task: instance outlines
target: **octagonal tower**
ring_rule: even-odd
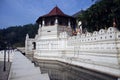
[[[41,36],[41,39],[57,38],[59,37],[60,33],[64,32],[68,32],[67,33],[70,37],[72,34],[72,30],[75,28],[76,24],[76,19],[74,17],[64,14],[57,6],[53,8],[49,13],[39,17],[36,22],[39,24],[39,29],[38,34],[42,35]]]

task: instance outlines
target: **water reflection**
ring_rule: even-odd
[[[115,77],[106,75],[104,74],[99,73],[91,71],[92,70],[88,70],[80,67],[74,66],[64,63],[56,61],[47,61],[43,60],[45,61],[41,60],[37,60],[35,61],[36,65],[40,67],[42,73],[48,73],[50,77],[50,80],[117,80]]]

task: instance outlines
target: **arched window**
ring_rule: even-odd
[[[120,38],[120,35],[118,35],[118,38]]]
[[[111,34],[110,37],[111,38],[112,38]]]

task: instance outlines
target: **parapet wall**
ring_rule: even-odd
[[[107,30],[103,29],[99,30],[100,31],[95,31],[92,33],[87,32],[84,34],[79,34],[76,36],[69,37],[68,41],[69,39],[69,41],[72,40],[79,40],[77,41],[81,43],[92,42],[100,41],[111,40],[116,39],[116,40],[120,39],[120,33],[116,28],[112,27],[108,28]]]
[[[106,53],[104,52],[115,53],[119,53],[120,51],[120,33],[116,28],[112,27],[111,27],[106,30],[102,29],[99,31],[95,31],[92,33],[87,32],[86,34],[80,34],[76,36],[70,37],[68,39],[68,46],[74,46],[74,49],[78,51],[82,51],[93,52],[101,52]]]

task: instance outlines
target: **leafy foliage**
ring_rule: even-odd
[[[31,38],[35,37],[35,33],[36,34],[38,29],[38,25],[36,24],[26,24],[28,25],[18,26],[13,26],[6,29],[1,29],[0,32],[0,40],[1,44],[5,44],[4,43],[5,40],[8,44],[9,43],[15,47],[20,46],[24,46],[25,39],[27,32],[29,34]]]
[[[107,28],[111,26],[113,26],[113,20],[115,20],[116,24],[116,26],[120,29],[118,26],[120,26],[120,14],[119,16],[120,12],[120,0],[97,0],[96,3],[89,8],[88,9],[77,16],[77,19],[82,21],[83,25],[83,28],[87,28],[88,30],[88,31],[92,32],[93,31],[98,30],[102,28]]]

